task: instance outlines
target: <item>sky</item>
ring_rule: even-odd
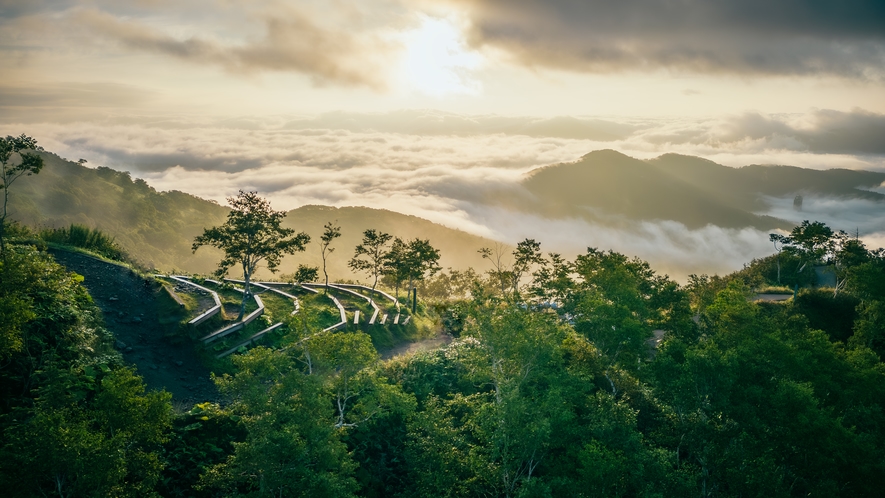
[[[45,148],[67,158],[129,171],[161,190],[178,189],[221,202],[240,189],[258,190],[282,210],[306,204],[357,205],[393,209],[510,243],[532,236],[553,250],[577,252],[591,245],[639,255],[675,274],[728,271],[771,251],[766,234],[709,227],[694,231],[668,223],[644,223],[614,231],[575,220],[526,220],[482,204],[483,195],[519,181],[533,167],[576,160],[591,150],[614,149],[637,158],[651,158],[669,152],[696,155],[725,165],[784,164],[806,167],[885,170],[885,4],[877,0],[719,0],[545,0],[0,0],[0,133],[33,135]],[[822,198],[819,215],[835,224],[867,220],[864,235],[871,241],[885,241],[885,226],[875,223],[875,206],[856,206],[849,212]]]

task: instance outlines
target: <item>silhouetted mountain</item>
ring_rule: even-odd
[[[533,202],[524,203],[524,209],[551,217],[578,217],[608,224],[616,224],[625,220],[675,220],[693,229],[708,225],[732,228],[752,227],[763,230],[792,227],[792,223],[774,217],[757,214],[769,208],[764,196],[783,197],[802,193],[885,201],[885,195],[857,188],[865,186],[879,186],[885,179],[885,174],[862,171],[838,170],[821,171],[785,166],[749,166],[742,168],[729,168],[701,158],[669,154],[647,161],[639,160],[611,150],[602,150],[589,153],[576,162],[542,167],[529,173],[522,184],[534,197]]]

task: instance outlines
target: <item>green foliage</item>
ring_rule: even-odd
[[[177,497],[214,497],[212,490],[196,489],[202,474],[214,466],[225,462],[234,451],[234,443],[245,441],[246,433],[240,417],[232,414],[228,411],[210,403],[199,403],[187,412],[174,418],[169,440],[164,444],[163,457],[165,464],[157,490],[162,496]]]
[[[47,228],[39,231],[38,236],[44,241],[86,249],[99,254],[109,259],[123,261],[127,259],[127,255],[119,245],[115,242],[114,238],[97,229],[93,229],[77,224],[72,224],[67,228]]]
[[[831,290],[815,289],[805,289],[798,293],[793,303],[794,308],[796,312],[808,319],[810,328],[824,331],[834,341],[839,341],[846,343],[853,334],[855,322],[858,317],[856,309],[860,303],[859,299],[851,294],[841,293],[835,296]]]
[[[438,262],[440,258],[440,252],[433,247],[428,239],[415,238],[407,243],[397,237],[393,242],[390,249],[387,253],[384,265],[384,274],[393,284],[398,298],[399,287],[404,281],[408,281],[408,290],[411,291],[415,281],[422,281],[425,277],[435,275],[440,269]]]
[[[143,381],[132,370],[124,368],[109,369],[105,364],[70,370],[59,369],[59,364],[50,364],[44,371],[33,408],[19,408],[11,414],[14,418],[4,431],[5,444],[0,452],[0,483],[11,496],[32,496],[48,493],[56,493],[62,496],[139,496],[150,495],[159,478],[162,463],[159,456],[159,445],[164,442],[171,414],[170,395],[164,392],[145,393]]]
[[[290,283],[297,284],[315,282],[317,279],[319,268],[314,266],[308,266],[300,264],[294,273],[289,275],[284,275],[284,279]]]
[[[305,375],[296,361],[286,353],[257,348],[233,359],[238,369],[237,375],[218,378],[217,382],[221,391],[234,397],[231,412],[241,417],[247,432],[246,441],[234,444],[234,454],[224,463],[212,468],[205,476],[202,487],[218,489],[229,495],[264,496],[314,496],[337,497],[351,496],[356,489],[356,482],[353,477],[355,467],[333,424],[332,406],[324,395],[321,379],[317,376]]]
[[[324,231],[321,237],[321,253],[323,265],[322,267],[325,279],[325,285],[328,286],[329,279],[327,269],[327,254],[334,252],[335,248],[331,247],[331,243],[337,238],[341,237],[341,227],[335,225],[331,222],[327,222],[324,226]]]
[[[577,279],[560,312],[571,314],[576,331],[587,336],[610,361],[633,368],[648,357],[647,341],[656,328],[679,334],[691,327],[687,296],[668,277],[655,275],[646,262],[636,259],[630,260],[626,256],[610,251],[604,252],[591,248],[587,253],[578,257],[573,266]]]
[[[286,212],[272,210],[268,201],[258,196],[256,192],[246,192],[240,191],[238,196],[227,199],[232,207],[225,224],[205,230],[203,234],[195,238],[191,249],[195,252],[204,245],[214,246],[224,251],[224,258],[220,261],[216,273],[217,277],[223,277],[232,266],[241,265],[245,281],[240,314],[240,319],[244,315],[247,300],[251,297],[250,280],[260,263],[264,262],[270,271],[275,272],[280,263],[283,255],[302,251],[311,238],[303,232],[296,234],[294,230],[280,226]]]
[[[804,317],[792,315],[789,309],[779,306],[758,306],[745,299],[750,290],[733,281],[707,306],[701,321],[704,333],[699,341],[669,340],[651,366],[656,392],[673,413],[671,437],[678,436],[679,467],[693,469],[698,474],[697,489],[700,494],[785,496],[815,494],[834,496],[868,496],[881,486],[881,447],[876,443],[882,436],[880,429],[885,390],[872,385],[885,379],[881,365],[869,361],[866,352],[849,353],[830,342],[824,333],[810,330]]]
[[[356,246],[353,258],[349,261],[348,266],[354,271],[363,272],[367,273],[374,278],[372,287],[373,291],[377,285],[379,277],[383,272],[388,253],[387,248],[387,244],[391,241],[392,236],[386,233],[377,231],[373,229],[369,229],[364,232],[362,243]]]
[[[7,311],[1,327],[3,348],[0,352],[4,367],[0,372],[0,398],[3,402],[0,412],[5,412],[24,398],[31,398],[40,371],[50,362],[61,362],[67,366],[92,361],[110,353],[110,340],[100,321],[100,315],[85,290],[80,284],[82,276],[67,272],[47,255],[27,246],[9,246],[4,260],[0,262],[0,307]]]
[[[4,138],[0,137],[0,189],[3,195],[2,202],[2,211],[0,211],[0,253],[5,253],[5,238],[6,220],[8,216],[9,190],[13,183],[22,176],[29,176],[39,173],[44,164],[42,157],[36,153],[43,149],[37,146],[36,140],[22,133],[19,137],[8,136]]]

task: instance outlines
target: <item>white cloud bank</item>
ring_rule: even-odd
[[[102,165],[131,172],[160,190],[180,190],[220,202],[240,189],[255,190],[270,198],[277,209],[289,209],[308,204],[368,206],[402,212],[512,244],[527,236],[542,241],[544,251],[557,251],[572,257],[590,247],[609,248],[648,260],[659,271],[681,279],[690,273],[725,273],[770,252],[767,234],[753,229],[732,230],[709,226],[693,231],[676,222],[622,222],[617,229],[573,219],[550,220],[492,207],[490,200],[506,197],[518,203],[524,192],[518,184],[525,173],[541,165],[573,161],[592,150],[611,148],[640,159],[671,152],[696,155],[733,167],[754,163],[775,163],[818,168],[838,167],[883,169],[883,156],[864,148],[849,154],[841,144],[839,153],[827,154],[802,146],[799,139],[788,140],[789,130],[800,130],[812,136],[826,136],[815,111],[807,116],[747,118],[743,116],[705,121],[581,118],[536,119],[493,116],[464,116],[428,111],[407,111],[382,115],[336,113],[312,117],[194,119],[177,117],[147,118],[127,117],[70,123],[0,123],[0,134],[29,133],[47,149],[74,160],[85,157],[91,166]],[[846,232],[858,229],[874,243],[885,228],[878,205],[862,201],[842,202],[807,197],[801,213],[792,210],[792,199],[769,199],[772,215],[795,221],[818,219]],[[860,119],[875,126],[879,121],[860,111]],[[850,121],[852,113],[843,113],[836,122]]]

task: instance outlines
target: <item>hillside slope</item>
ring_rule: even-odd
[[[158,192],[141,179],[132,179],[129,174],[102,167],[93,169],[60,158],[54,154],[44,153],[45,166],[40,173],[17,183],[11,193],[10,210],[11,218],[31,226],[58,227],[76,223],[100,229],[111,235],[140,263],[165,271],[208,273],[214,271],[221,252],[207,246],[192,254],[191,241],[206,228],[223,223],[229,208],[182,192]],[[346,267],[365,229],[374,228],[405,239],[426,238],[441,251],[441,266],[486,268],[476,251],[495,242],[418,218],[385,210],[359,207],[304,206],[289,212],[285,221],[286,226],[309,233],[313,240],[305,252],[286,258],[281,268],[282,272],[290,272],[300,263],[320,265],[319,239],[325,222],[337,222],[342,228],[342,236],[332,244],[337,249],[329,258],[330,278],[361,278]],[[270,273],[264,272],[259,276],[268,277]]]
[[[531,171],[521,184],[534,196],[534,201],[525,205],[524,209],[557,218],[578,217],[605,224],[615,224],[624,220],[674,220],[692,229],[710,225],[729,228],[753,227],[762,230],[793,227],[790,222],[762,214],[770,208],[765,197],[792,197],[798,193],[847,199],[862,199],[885,204],[885,195],[862,189],[881,185],[885,180],[883,173],[834,169],[823,171],[787,166],[748,166],[741,168],[731,168],[697,157],[668,154],[646,161],[633,158],[612,150],[590,152],[576,162],[551,165]]]

